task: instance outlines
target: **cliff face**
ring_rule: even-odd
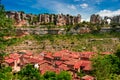
[[[102,18],[98,15],[93,14],[92,16],[91,14],[90,21],[92,23],[101,23],[102,22]]]
[[[42,14],[36,15],[30,14],[26,14],[23,12],[13,12],[15,11],[11,12],[13,11],[8,11],[7,13],[6,11],[6,16],[7,18],[11,18],[11,19],[15,20],[15,26],[21,26],[25,25],[25,26],[43,24],[51,24],[59,26],[70,25],[77,24],[75,23],[80,23],[81,21],[81,15],[79,14],[76,16],[72,16],[68,14],[67,15],[61,14]]]
[[[112,23],[120,23],[120,15],[118,16],[116,16],[112,17]]]

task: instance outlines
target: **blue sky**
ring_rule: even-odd
[[[5,6],[5,9],[8,10],[19,11],[23,11],[27,13],[39,14],[40,13],[54,13],[56,14],[61,13],[75,15],[80,14],[82,15],[82,19],[85,20],[89,20],[90,15],[93,14],[100,14],[102,16],[107,16],[120,15],[120,0],[2,0],[2,4],[6,5]]]

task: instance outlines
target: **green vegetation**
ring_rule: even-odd
[[[11,80],[13,76],[12,72],[11,74],[12,68],[10,67],[0,67],[0,80]]]
[[[119,40],[120,36],[120,33],[98,33],[94,34],[90,33],[92,34],[88,33],[90,34],[86,34],[72,35],[69,34],[65,35],[29,35],[24,37],[18,38],[14,38],[6,40],[4,38],[0,38],[0,50],[5,50],[8,46],[8,49],[10,45],[11,46],[22,44],[20,43],[26,40],[35,41],[39,42],[36,44],[41,45],[41,50],[39,51],[46,50],[46,48],[44,47],[50,46],[54,49],[57,50],[66,49],[74,51],[95,51],[95,48],[97,52],[108,51],[112,52],[116,51],[117,46],[120,44]],[[116,39],[118,40],[113,40]],[[58,47],[59,49],[56,48]],[[43,45],[43,49],[42,47]]]
[[[19,72],[18,73],[18,79],[23,80],[40,80],[41,78],[39,70],[38,71],[35,67],[34,69],[32,64],[31,66],[30,64],[26,66]]]
[[[92,73],[97,79],[98,80],[119,80],[120,78],[120,67],[119,69],[120,63],[120,56],[117,55],[120,54],[119,49],[115,54],[108,55],[102,56],[100,56],[100,55],[92,60],[93,62],[93,73]]]
[[[97,50],[97,52],[108,51],[115,51],[117,47],[119,44],[119,40],[120,36],[117,34],[120,34],[120,33],[97,33],[95,34],[85,34],[73,35],[67,34],[69,35],[46,35],[42,36],[36,35],[32,36],[39,42],[40,42],[40,46],[42,44],[45,46],[53,46],[53,48],[55,44],[55,46],[59,46],[61,50],[62,49],[66,49],[74,51],[94,51],[94,48],[98,49]],[[115,39],[115,38],[119,39],[115,41],[116,40],[112,40]]]
[[[5,48],[15,44],[18,44],[23,41],[27,39],[31,39],[33,37],[29,36],[24,36],[26,37],[19,38],[15,38],[9,39],[7,40],[1,37],[0,40],[0,50],[2,50],[7,49]]]
[[[0,23],[0,37],[3,37],[5,35],[10,36],[8,35],[13,35],[13,31],[14,33],[13,29],[14,31],[13,26],[13,20],[12,20],[8,18],[6,18],[4,6],[1,4],[0,5],[0,20],[1,18]]]
[[[40,74],[39,70],[33,67],[33,65],[29,64],[28,65],[24,67],[21,71],[14,74],[11,72],[13,70],[9,67],[4,67],[0,68],[0,80],[71,80],[72,78],[72,77],[69,72],[63,71],[62,70],[59,74],[53,73],[55,72],[48,71],[43,75]]]

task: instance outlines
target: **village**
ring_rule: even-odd
[[[96,80],[96,78],[90,75],[86,75],[89,74],[92,70],[92,63],[90,59],[96,55],[97,55],[96,53],[92,52],[75,52],[67,50],[63,50],[55,52],[56,53],[48,52],[44,51],[37,54],[35,54],[29,51],[23,50],[22,51],[9,54],[9,55],[4,58],[4,62],[3,65],[7,65],[12,67],[12,72],[15,73],[21,70],[21,68],[22,68],[28,64],[33,64],[36,69],[38,69],[41,74],[43,74],[48,71],[52,71],[56,73],[59,73],[61,71],[66,71],[70,72],[70,73],[72,76],[72,80]],[[81,70],[85,72],[87,74],[81,78],[77,76],[77,72],[80,72]],[[111,54],[110,52],[104,52],[100,55],[106,55]]]
[[[5,0],[0,0],[0,80],[120,80],[120,67],[119,69],[120,63],[120,13],[119,4],[120,6],[119,0],[111,0],[107,1],[103,0],[95,0],[97,1],[89,0],[90,1],[84,0],[70,0],[66,1],[62,0],[29,0],[19,0],[15,1]]]

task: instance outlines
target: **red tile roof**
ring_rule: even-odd
[[[34,55],[30,52],[29,51],[25,51],[25,54],[22,54],[22,56],[18,55],[20,54],[14,53],[16,54],[11,54],[7,57],[5,57],[5,62],[10,63],[14,62],[14,60],[18,60],[19,58],[21,59],[21,63],[23,63],[23,65],[30,63],[35,64],[33,63],[38,63],[40,66],[40,70],[41,74],[43,74],[47,71],[53,71],[57,73],[58,73],[62,70],[65,70],[78,69],[82,67],[83,70],[87,70],[87,71],[91,70],[91,61],[83,60],[79,60],[80,57],[90,58],[94,53],[92,52],[80,52],[82,53],[75,52],[71,52],[67,50],[61,50],[63,51],[59,51],[53,54],[51,53],[46,52],[39,54]],[[53,57],[60,57],[60,60],[56,61],[53,62],[53,63],[44,59],[48,58],[53,59]],[[57,65],[58,67],[57,69],[54,65]],[[69,67],[69,65],[73,66],[74,67]]]
[[[83,67],[83,70],[87,70],[87,71],[91,70],[91,61],[79,60],[81,61],[76,62],[74,66],[75,69],[80,69],[78,68]]]
[[[82,79],[85,80],[94,80],[94,77],[87,75],[85,76],[83,76]]]
[[[42,60],[40,62],[39,60],[39,65],[40,65],[47,62],[48,61]]]
[[[39,67],[41,74],[43,74],[47,71],[55,71],[55,69],[52,65],[48,65],[47,63],[40,65],[40,69]]]
[[[68,65],[73,65],[79,60],[75,59],[69,58],[69,61],[65,61],[64,63]]]
[[[9,55],[9,57],[15,60],[18,60],[20,56],[20,55],[16,53],[13,53]]]
[[[39,60],[34,58],[29,58],[26,60],[30,63],[39,63]]]
[[[47,53],[45,56],[46,58],[53,59],[52,54],[53,53]]]
[[[60,59],[63,61],[68,61],[69,59],[69,57],[68,56],[64,56]]]
[[[68,70],[70,69],[66,66],[68,65],[62,64],[58,67],[61,69],[64,70]]]
[[[7,60],[5,59],[9,59],[9,56],[6,56],[4,59]]]
[[[64,55],[60,52],[57,52],[53,54],[53,57],[62,57]]]
[[[56,61],[55,64],[58,66],[62,64],[64,62],[60,61]]]
[[[74,68],[75,69],[79,69],[82,63],[83,62],[79,61],[75,63]]]
[[[69,55],[69,56],[76,59],[80,58],[80,57],[79,53],[73,52],[70,54]]]
[[[9,64],[13,63],[15,61],[13,59],[9,58],[10,59],[6,59],[5,62]]]
[[[92,52],[81,52],[80,55],[80,57],[87,58],[89,59],[90,58],[96,53]]]
[[[19,59],[20,57],[20,55],[16,53],[12,53],[10,54],[4,58],[6,63],[8,63],[9,64],[14,62],[14,61]]]
[[[101,54],[105,55],[109,55],[113,53],[109,52],[104,52]]]

